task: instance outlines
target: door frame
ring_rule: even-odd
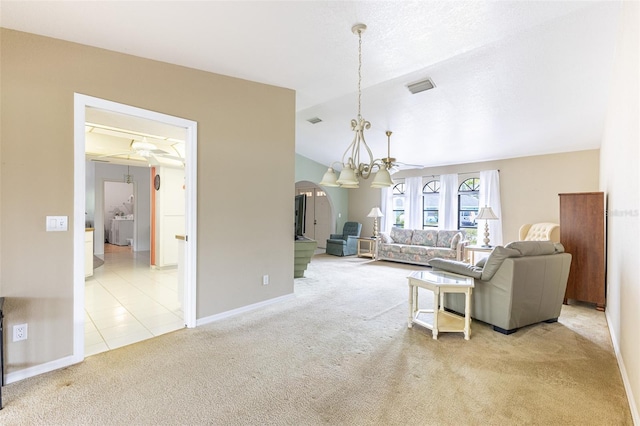
[[[86,178],[85,149],[85,134],[86,108],[91,107],[165,123],[186,129],[185,187],[185,236],[184,299],[183,303],[185,325],[189,328],[196,327],[196,281],[197,257],[197,123],[193,121],[78,93],[74,93],[74,199],[73,228],[74,250],[74,286],[73,295],[74,299],[73,330],[73,362],[81,362],[84,358],[85,287],[84,258]]]

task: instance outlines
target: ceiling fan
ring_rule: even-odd
[[[410,164],[399,162],[394,158],[390,156],[390,139],[392,132],[387,130],[385,133],[388,139],[388,153],[387,157],[381,159],[386,165],[390,174],[393,174],[401,170],[420,169],[424,168],[424,165]]]
[[[184,166],[185,160],[180,154],[180,152],[172,145],[169,146],[177,153],[175,155],[163,149],[159,149],[156,145],[148,141],[146,137],[143,137],[141,141],[131,140],[130,146],[130,150],[126,151],[103,155],[96,157],[98,162],[102,158],[127,156],[127,159],[135,160],[129,157],[132,155],[139,157],[143,157],[149,164],[154,166],[161,164],[160,158],[172,160],[179,162]]]

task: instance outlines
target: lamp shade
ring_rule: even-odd
[[[498,219],[498,218],[490,207],[484,206],[486,207],[481,208],[479,213],[476,217],[476,219],[485,220],[494,220]]]
[[[343,168],[337,181],[338,184],[343,185],[357,185],[351,187],[357,188],[359,183],[356,177],[355,172],[349,165]]]
[[[390,187],[394,184],[392,180],[389,172],[386,168],[382,168],[377,172],[375,177],[371,185],[372,188],[379,188]]]
[[[379,217],[383,217],[383,215],[381,211],[378,207],[373,207],[367,216],[368,217],[378,218]]]
[[[337,181],[337,177],[333,169],[333,168],[330,167],[324,175],[320,183],[319,184],[323,186],[330,187],[337,187],[340,185],[335,181]]]

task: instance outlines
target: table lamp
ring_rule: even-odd
[[[367,217],[371,217],[374,218],[374,238],[378,238],[378,230],[377,221],[379,217],[383,217],[383,215],[381,211],[378,207],[375,207],[371,209],[371,210],[367,216]]]
[[[483,247],[491,247],[489,243],[490,240],[489,237],[488,220],[497,220],[498,218],[490,207],[484,206],[486,207],[481,208],[479,213],[476,219],[485,220],[484,244]]]

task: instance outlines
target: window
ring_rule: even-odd
[[[478,213],[479,201],[479,178],[469,178],[462,182],[463,183],[459,186],[458,197],[458,202],[459,220],[458,225],[460,229],[465,229],[468,237],[471,241],[475,240],[477,233],[476,217]]]
[[[405,183],[397,183],[393,188],[393,197],[392,201],[393,205],[394,221],[394,226],[401,228],[404,228],[405,218],[404,214],[405,210]]]
[[[437,180],[433,180],[426,183],[423,188],[423,228],[436,227],[438,226],[438,218],[439,198],[440,182]]]

